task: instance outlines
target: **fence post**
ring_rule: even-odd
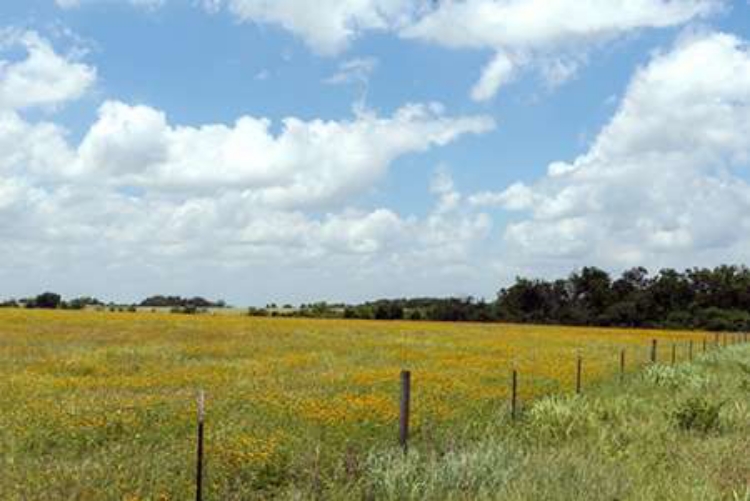
[[[675,365],[676,363],[676,343],[674,342],[672,343],[671,360],[671,365]]]
[[[577,356],[576,371],[576,394],[581,394],[582,364],[582,357],[579,352]]]
[[[621,384],[624,380],[625,374],[626,353],[626,350],[623,348],[620,353],[620,380]]]
[[[198,396],[198,426],[197,449],[196,474],[196,501],[202,501],[203,497],[203,482],[204,442],[205,400],[204,391],[200,389]]]
[[[707,341],[704,335],[703,342],[703,352],[705,355],[707,348]]]
[[[690,339],[689,344],[688,351],[689,361],[692,362],[693,360],[693,351],[694,341]]]
[[[401,375],[401,391],[399,433],[399,442],[405,454],[408,450],[409,429],[410,409],[411,381],[411,372],[407,370],[402,370]]]
[[[514,421],[517,417],[517,401],[518,379],[518,372],[516,368],[512,372],[512,379],[511,402],[511,416]]]
[[[651,353],[651,363],[656,365],[657,361],[657,340],[653,338],[652,342]]]

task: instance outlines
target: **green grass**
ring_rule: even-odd
[[[501,415],[487,426],[457,431],[453,440],[412,449],[406,457],[398,450],[372,451],[347,475],[344,467],[336,478],[325,481],[319,493],[322,499],[463,500],[750,500],[750,347],[743,345],[712,353],[696,362],[675,367],[657,366],[632,376],[623,385],[614,382],[603,384],[582,396],[546,397],[531,404],[516,424]],[[290,499],[314,498],[310,485],[284,493]]]

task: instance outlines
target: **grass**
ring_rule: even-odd
[[[746,344],[711,353],[696,364],[668,367],[672,343],[678,343],[678,359],[686,358],[688,340],[699,354],[705,334],[501,325],[250,318],[229,316],[189,316],[154,314],[0,310],[0,448],[0,500],[70,499],[188,499],[192,492],[196,390],[203,387],[207,394],[208,499],[483,499],[748,499],[750,352]],[[403,366],[413,370],[413,436],[411,453],[405,458],[395,447],[399,371]],[[509,371],[517,366],[524,409],[519,424],[508,420]],[[576,354],[584,358],[584,396],[573,397]],[[660,338],[660,365],[644,371],[652,338]],[[629,376],[623,387],[615,383],[621,349],[626,349]]]
[[[658,366],[630,378],[623,386],[611,383],[601,385],[587,396],[546,397],[533,402],[520,422],[512,425],[501,420],[486,427],[484,438],[460,440],[460,446],[441,451],[421,449],[405,457],[395,452],[372,454],[362,476],[354,488],[340,490],[328,498],[359,498],[364,493],[372,499],[419,499],[586,500],[750,500],[750,347],[745,345],[709,355],[692,364],[685,364],[676,369]]]

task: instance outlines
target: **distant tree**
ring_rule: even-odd
[[[265,308],[260,308],[250,307],[247,312],[249,316],[260,317],[264,317],[268,316],[268,312]]]
[[[61,306],[62,299],[60,295],[55,293],[50,292],[46,292],[39,295],[35,298],[33,302],[34,308],[43,309],[56,309]]]
[[[70,309],[77,310],[85,309],[88,306],[99,306],[104,304],[97,299],[92,297],[79,297],[66,302],[62,304],[65,305]]]

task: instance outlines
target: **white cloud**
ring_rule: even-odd
[[[300,0],[203,0],[206,10],[213,12],[226,8],[242,21],[278,25],[301,38],[317,53],[325,55],[340,54],[354,40],[370,30],[395,33],[402,37],[458,49],[490,50],[495,53],[470,93],[477,102],[489,100],[523,68],[537,70],[549,87],[554,87],[571,79],[586,61],[588,52],[603,44],[638,30],[674,27],[708,16],[723,8],[725,0],[446,0],[439,2],[424,0],[323,0],[316,2]]]
[[[424,283],[454,274],[467,281],[466,257],[488,235],[490,222],[486,215],[458,210],[459,195],[447,177],[433,187],[438,198],[434,208],[423,218],[399,214],[390,209],[361,203],[359,197],[375,187],[397,158],[452,143],[463,135],[483,133],[495,127],[492,120],[483,116],[449,117],[438,104],[408,104],[387,117],[361,108],[347,121],[285,119],[277,133],[268,119],[246,116],[231,124],[208,124],[196,127],[174,124],[158,109],[108,100],[99,109],[98,117],[76,145],[71,141],[65,129],[49,121],[32,121],[21,109],[62,103],[82,94],[69,91],[52,98],[40,97],[19,104],[18,98],[0,112],[0,274],[3,283],[45,288],[49,283],[67,293],[111,293],[114,282],[121,294],[139,295],[163,290],[165,278],[182,293],[196,286],[193,293],[212,294],[206,283],[221,275],[218,293],[248,298],[248,286],[236,281],[241,274],[264,286],[252,298],[284,293],[286,299],[355,296],[341,293],[350,287],[360,298],[393,290],[426,292]],[[49,72],[25,72],[29,89],[43,88]],[[353,270],[335,282],[323,278],[342,269]],[[438,284],[447,294],[459,281],[455,278]],[[27,67],[36,56],[31,50],[17,67]],[[422,274],[418,285],[404,279],[407,269],[414,276]],[[301,283],[288,284],[291,277],[309,277]],[[275,271],[280,266],[295,268],[290,272]],[[18,269],[33,270],[19,277]]]
[[[34,32],[5,31],[0,33],[0,49],[23,48],[26,54],[24,59],[15,61],[0,59],[0,110],[19,110],[35,107],[54,107],[79,98],[93,85],[96,79],[96,69],[56,53],[47,41]]]
[[[486,101],[494,97],[500,88],[512,81],[520,70],[532,69],[538,72],[548,87],[553,88],[571,79],[586,62],[590,51],[603,44],[638,30],[675,27],[710,15],[724,8],[725,0],[446,0],[438,2],[431,0],[320,0],[316,2],[305,0],[197,0],[207,12],[216,13],[225,8],[241,21],[249,23],[277,25],[299,37],[319,55],[337,55],[348,48],[352,42],[367,32],[377,31],[397,34],[402,37],[453,48],[493,51],[495,55],[483,69],[480,78],[471,90],[471,97],[477,101]],[[165,0],[118,0],[152,8],[162,5]],[[82,2],[103,0],[56,0],[63,7],[79,6]],[[341,70],[338,80],[351,77],[353,73]]]
[[[504,192],[478,194],[470,198],[477,205],[499,205],[524,212],[525,218],[510,224],[504,233],[509,255],[528,264],[550,259],[559,263],[562,270],[573,265],[597,263],[615,268],[637,264],[682,266],[723,261],[746,260],[750,246],[750,186],[746,181],[750,164],[750,49],[746,43],[728,34],[685,35],[670,52],[657,54],[649,65],[637,71],[613,119],[602,130],[588,152],[569,163],[551,163],[547,176],[532,185],[516,184]]]
[[[476,83],[471,92],[472,99],[479,101],[485,101],[491,98],[496,94],[500,87],[511,81],[518,65],[503,53],[498,52],[487,66],[483,70],[480,80]]]
[[[472,91],[472,97],[479,102],[491,98],[501,86],[511,80],[515,72],[522,66],[518,61],[537,66],[549,84],[554,86],[572,77],[588,49],[632,31],[645,28],[663,28],[683,24],[693,19],[710,15],[722,5],[719,0],[477,0],[453,1],[441,2],[439,7],[402,30],[402,35],[452,48],[490,49],[497,53],[484,70],[480,80]]]
[[[246,22],[270,24],[277,24],[292,33],[302,38],[312,49],[321,54],[328,55],[340,53],[363,32],[373,30],[385,31],[394,29],[408,22],[427,3],[421,0],[321,0],[314,2],[303,0],[223,0],[204,0],[203,5],[210,11],[215,12],[220,9],[222,4],[238,18]]]
[[[487,191],[481,192],[471,195],[468,199],[471,206],[478,207],[501,207],[510,210],[522,210],[532,208],[534,201],[534,193],[529,187],[521,183],[515,183],[502,192],[495,192]]]
[[[78,8],[85,4],[92,3],[126,3],[138,7],[145,8],[151,10],[159,8],[165,4],[166,0],[54,0],[57,6],[63,9],[69,9]]]
[[[378,60],[373,57],[363,57],[361,58],[356,58],[344,61],[340,64],[335,74],[325,80],[326,83],[333,84],[343,84],[356,83],[366,85],[369,81],[370,77],[375,70],[378,64]]]
[[[484,133],[495,126],[488,117],[446,117],[438,105],[407,104],[389,117],[381,117],[370,111],[358,113],[352,121],[336,121],[285,119],[280,134],[274,135],[270,132],[271,122],[265,118],[242,117],[232,125],[214,124],[192,127],[170,125],[162,112],[145,106],[131,106],[117,102],[108,102],[101,107],[98,118],[79,146],[74,170],[84,178],[106,180],[109,184],[137,186],[155,190],[178,190],[207,193],[222,189],[246,190],[248,198],[258,203],[282,207],[330,206],[368,189],[382,177],[395,159],[408,153],[418,152],[450,143],[465,133]]]

